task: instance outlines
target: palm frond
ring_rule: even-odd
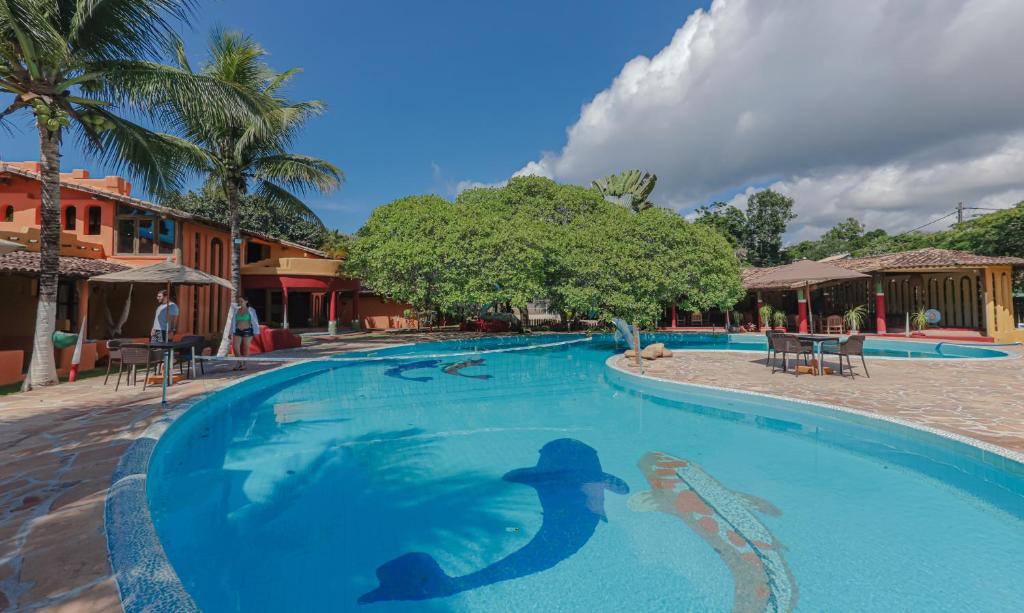
[[[295,154],[281,153],[281,154],[265,156],[253,161],[250,167],[252,177],[258,180],[276,182],[301,193],[313,190],[325,193],[333,191],[339,187],[344,180],[344,176],[341,170],[329,162],[315,157]]]
[[[254,192],[257,197],[286,211],[294,214],[311,223],[323,227],[323,222],[308,205],[285,188],[268,181],[260,181]]]

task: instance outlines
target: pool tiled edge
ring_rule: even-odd
[[[146,492],[147,472],[149,461],[157,441],[175,419],[207,396],[199,396],[177,405],[165,415],[152,424],[131,445],[122,457],[112,477],[105,505],[105,523],[108,553],[123,608],[126,613],[146,612],[198,612],[199,608],[184,588],[164,552],[150,515]]]

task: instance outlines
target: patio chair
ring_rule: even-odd
[[[111,339],[106,342],[106,347],[108,352],[108,356],[106,372],[104,380],[104,385],[107,384],[113,363],[116,361],[120,364],[121,358],[121,354],[120,349],[124,341],[117,339]]]
[[[690,322],[691,326],[703,326],[703,316],[701,312],[693,312],[691,315]]]
[[[186,374],[190,378],[194,375],[193,356],[193,347],[195,355],[201,355],[205,341],[205,337],[201,335],[190,335],[182,337],[181,341],[190,345],[175,352],[176,361],[179,367],[179,373]],[[199,367],[203,375],[205,375],[205,367],[202,360],[199,360]]]
[[[129,370],[126,380],[133,385],[137,385],[137,377],[139,366],[145,366],[145,372],[143,390],[145,390],[148,382],[148,378],[151,370],[156,372],[156,368],[161,362],[161,351],[151,349],[148,344],[122,344],[120,348],[120,360],[117,379],[115,387],[115,391],[119,390],[120,379],[126,365]]]
[[[773,343],[773,337],[776,333],[770,329],[766,329],[765,333],[767,340],[767,350],[766,369],[771,363],[772,357],[775,352],[775,349]]]
[[[849,338],[841,342],[837,341],[827,342],[822,344],[821,350],[822,354],[836,355],[839,361],[839,373],[843,376],[843,358],[845,358],[850,374],[851,378],[855,376],[850,360],[850,356],[860,356],[866,377],[870,378],[864,354],[865,334],[851,335]]]
[[[802,355],[804,358],[804,364],[808,363],[807,356],[813,357],[813,344],[802,342],[795,335],[782,333],[779,333],[772,336],[772,345],[777,359],[781,353],[782,367],[782,372],[788,372],[787,359],[787,354],[794,354],[798,360]],[[773,361],[772,368],[772,373],[776,373],[776,365]],[[795,373],[799,376],[799,370]]]
[[[830,315],[826,318],[825,331],[826,334],[843,334],[844,332],[843,320],[841,316],[837,315]]]

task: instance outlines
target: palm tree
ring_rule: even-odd
[[[325,106],[319,101],[292,102],[281,95],[281,90],[300,69],[276,72],[265,63],[266,51],[249,37],[237,32],[216,30],[212,33],[206,63],[198,73],[230,87],[264,97],[270,107],[256,120],[249,114],[210,116],[184,101],[170,105],[167,111],[177,129],[176,134],[166,134],[164,138],[177,143],[183,167],[205,179],[207,188],[222,194],[227,205],[232,245],[230,263],[233,300],[241,290],[240,263],[241,234],[239,210],[242,196],[250,192],[269,202],[319,223],[319,218],[294,192],[302,194],[311,191],[329,192],[340,186],[344,178],[340,169],[325,160],[289,152],[289,148],[300,130],[309,119],[323,112]],[[178,61],[182,71],[193,72],[183,50],[179,45]],[[219,353],[227,353],[227,335],[225,331]]]
[[[117,107],[144,117],[168,96],[185,101],[193,107],[240,114],[261,110],[238,92],[224,88],[220,82],[160,64],[160,55],[175,39],[170,22],[188,21],[195,0],[0,0],[0,92],[14,95],[7,107],[0,106],[0,121],[6,129],[6,117],[21,110],[33,113],[40,144],[41,180],[41,220],[39,293],[31,364],[24,388],[57,383],[51,339],[55,326],[60,234],[60,148],[65,132],[75,132],[86,150],[133,174],[150,191],[174,188],[182,176],[168,161],[172,144],[114,112]]]
[[[653,205],[648,199],[657,182],[657,176],[652,173],[643,172],[639,170],[629,170],[591,182],[593,187],[599,190],[603,197],[613,199],[620,204],[628,196],[628,204],[633,211],[638,212],[652,207]]]

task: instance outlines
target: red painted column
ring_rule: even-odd
[[[337,292],[332,290],[330,293],[330,321],[335,322],[337,321]]]
[[[671,328],[677,328],[677,310],[676,303],[673,301],[671,309]]]
[[[808,333],[808,311],[807,298],[803,289],[798,290],[798,331],[801,333]]]
[[[886,317],[886,308],[884,288],[883,283],[881,279],[876,279],[875,284],[876,322],[876,333],[883,334],[887,332]]]

